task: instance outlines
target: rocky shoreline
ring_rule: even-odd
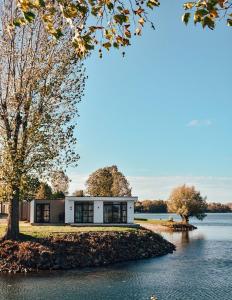
[[[73,233],[48,237],[48,238],[20,241],[4,241],[0,242],[0,272],[11,273],[19,273],[32,272],[42,270],[65,270],[78,268],[102,266],[124,261],[135,260],[159,256],[171,253],[175,250],[175,246],[158,234],[146,229],[140,229],[135,231],[116,232],[112,231],[106,232],[93,232]]]

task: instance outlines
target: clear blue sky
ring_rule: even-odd
[[[156,32],[147,27],[142,37],[135,39],[132,46],[127,49],[124,59],[117,50],[105,55],[100,60],[96,52],[86,63],[88,79],[84,98],[79,107],[80,115],[78,122],[77,136],[79,141],[78,152],[81,157],[78,168],[70,170],[69,174],[73,180],[70,191],[82,187],[87,175],[99,167],[115,164],[130,180],[134,193],[141,198],[166,198],[174,186],[182,183],[195,184],[210,201],[232,202],[232,112],[231,75],[232,65],[230,56],[232,52],[232,29],[220,23],[215,31],[205,30],[192,24],[186,27],[181,21],[182,8],[181,1],[165,1],[155,12],[154,20]]]

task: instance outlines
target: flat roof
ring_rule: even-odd
[[[138,197],[137,196],[129,197],[125,196],[119,197],[104,197],[96,196],[98,197],[90,196],[85,196],[81,197],[75,196],[67,196],[66,195],[65,200],[76,201],[94,201],[100,200],[107,201],[137,201],[138,199]]]

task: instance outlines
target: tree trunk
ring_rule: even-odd
[[[189,216],[180,216],[182,217],[182,221],[186,224],[190,223],[189,222]]]
[[[16,185],[13,189],[13,194],[9,202],[9,206],[8,219],[6,233],[4,237],[5,240],[17,240],[19,237],[19,187],[17,186],[16,188]]]

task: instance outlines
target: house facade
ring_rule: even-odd
[[[30,223],[35,224],[73,224],[78,225],[105,224],[103,225],[112,224],[134,224],[134,202],[139,199],[136,197],[84,197],[66,196],[65,199],[51,200],[34,200],[30,202]]]
[[[78,197],[70,196],[65,198],[65,223],[68,224],[126,224],[132,224],[134,221],[134,203],[137,199],[137,197]]]

